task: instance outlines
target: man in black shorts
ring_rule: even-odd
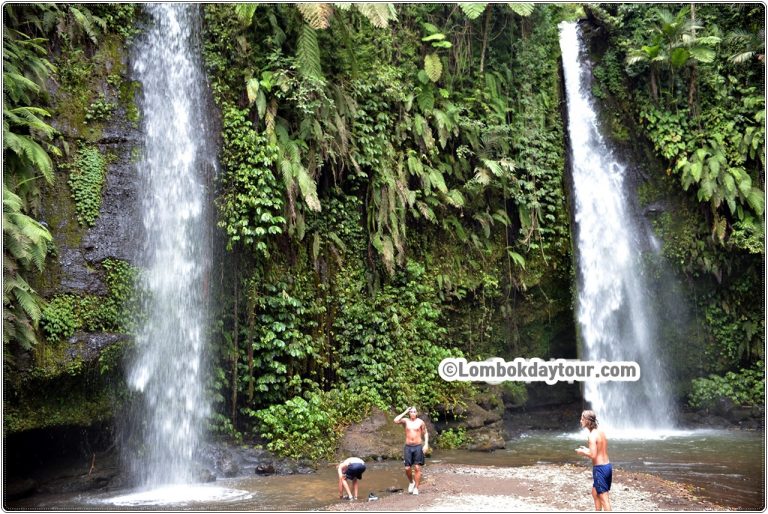
[[[362,479],[362,475],[367,468],[363,460],[357,457],[350,457],[343,461],[338,466],[338,476],[339,498],[343,499],[343,490],[346,490],[348,500],[356,500],[358,496],[358,480]],[[350,490],[347,480],[351,480],[353,484],[354,495]]]
[[[404,458],[405,472],[409,482],[408,492],[415,495],[419,494],[418,488],[421,478],[421,468],[424,464],[424,453],[428,451],[428,441],[429,437],[426,425],[423,420],[417,417],[418,413],[415,407],[410,407],[394,419],[394,423],[404,424],[406,437],[404,451]],[[404,419],[405,414],[409,414],[409,419]]]

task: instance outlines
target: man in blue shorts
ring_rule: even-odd
[[[580,422],[582,427],[589,431],[588,441],[589,447],[578,447],[575,452],[591,459],[593,464],[593,480],[592,495],[596,510],[612,511],[609,495],[612,479],[612,469],[607,452],[608,443],[604,432],[600,429],[599,430],[595,412],[586,409],[582,414]]]
[[[344,498],[343,491],[345,488],[348,500],[356,500],[358,496],[358,483],[367,467],[363,460],[357,457],[350,457],[340,463],[337,468],[338,474],[339,498]],[[350,489],[347,480],[351,480],[353,484],[354,495]]]
[[[424,464],[424,454],[428,451],[429,445],[429,435],[425,424],[423,420],[418,418],[418,413],[416,408],[412,406],[394,418],[394,423],[405,425],[405,437],[404,458],[405,472],[409,481],[408,492],[414,495],[420,494],[418,489],[421,479],[421,468]],[[404,418],[407,413],[409,418]]]

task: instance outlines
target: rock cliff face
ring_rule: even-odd
[[[141,139],[139,127],[127,120],[125,107],[119,107],[103,127],[102,136],[93,143],[102,155],[109,156],[104,184],[101,194],[101,207],[93,227],[81,227],[75,215],[75,208],[67,181],[67,172],[58,171],[57,183],[44,198],[42,209],[42,221],[47,223],[54,238],[57,251],[56,258],[49,260],[42,293],[47,296],[57,293],[91,294],[104,295],[107,290],[100,264],[109,257],[133,263],[138,255],[142,238],[142,225],[138,199],[135,162],[133,158],[138,152]],[[58,126],[71,148],[76,148],[80,136],[69,127]]]

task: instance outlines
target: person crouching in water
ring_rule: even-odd
[[[350,457],[338,464],[338,477],[339,499],[344,498],[342,490],[346,490],[348,500],[356,500],[358,496],[358,483],[367,467],[363,460],[357,457]],[[353,484],[354,495],[350,490],[347,480],[351,480]]]
[[[589,447],[579,447],[575,451],[580,454],[591,459],[593,464],[593,485],[591,493],[594,500],[596,510],[612,511],[609,495],[612,479],[612,469],[607,452],[608,442],[604,431],[597,428],[598,424],[595,413],[591,410],[584,410],[580,420],[581,426],[589,431],[588,441]]]
[[[415,495],[420,494],[418,489],[421,478],[421,468],[424,464],[425,460],[424,454],[428,451],[429,445],[428,446],[429,435],[425,423],[422,419],[416,418],[418,413],[416,408],[412,406],[394,418],[394,423],[405,425],[405,435],[404,458],[405,472],[409,482],[408,493]],[[409,414],[409,419],[403,419],[406,414]],[[423,447],[422,444],[422,434],[423,436]]]

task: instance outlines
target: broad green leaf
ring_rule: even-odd
[[[446,38],[445,34],[440,33],[436,33],[422,38],[421,41],[425,42],[436,41],[440,41],[445,39]]]
[[[684,66],[688,61],[690,57],[690,53],[687,49],[682,47],[679,47],[672,50],[669,57],[670,63],[674,68],[680,68]]]
[[[251,105],[256,101],[259,90],[259,86],[260,86],[258,78],[252,78],[247,81],[246,86],[246,90],[249,103]]]
[[[438,55],[434,53],[425,56],[424,63],[424,70],[429,78],[432,82],[436,82],[439,80],[442,73],[442,64],[440,59]]]

